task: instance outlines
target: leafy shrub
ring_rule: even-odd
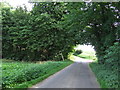
[[[93,63],[91,64],[90,65],[98,80],[98,82],[99,82],[101,87],[104,88],[118,88],[119,83],[118,78],[118,72],[116,71],[112,71],[111,68],[107,68],[106,65],[103,64]]]
[[[49,3],[45,2],[47,3],[36,3],[30,13],[26,9],[26,8],[19,7],[14,10],[14,12],[7,8],[3,8],[1,12],[2,14],[2,22],[3,28],[2,37],[2,43],[3,41],[2,48],[3,52],[2,57],[8,59],[12,59],[22,61],[22,60],[27,61],[48,60],[62,60],[61,56],[57,54],[59,54],[61,51],[65,59],[66,58],[67,58],[68,53],[72,50],[72,45],[73,47],[74,42],[69,34],[67,30],[60,28],[59,24],[58,23],[62,20],[63,16],[64,12],[63,14],[64,9],[63,8],[63,4],[57,3]]]
[[[43,76],[50,73],[53,70],[60,68],[62,69],[64,67],[70,64],[72,62],[66,62],[68,61],[64,62],[57,61],[55,62],[50,61],[40,64],[20,62],[10,62],[12,63],[8,62],[10,63],[6,62],[3,62],[2,71],[3,69],[2,78],[3,79],[2,86],[4,88],[10,88],[15,86],[24,82],[30,81]]]
[[[116,42],[115,44],[114,42],[114,45],[110,47],[108,47],[110,48],[106,50],[106,53],[104,57],[105,58],[105,62],[109,68],[112,68],[110,69],[115,70],[116,69],[117,71],[120,66],[118,66],[118,62],[120,61],[119,57],[120,55],[120,43]]]
[[[105,52],[106,52],[105,56],[103,56],[103,60],[105,60],[105,62],[106,63],[102,64],[93,63],[90,65],[93,71],[93,73],[94,71],[96,75],[98,79],[98,80],[100,83],[101,87],[106,88],[118,88],[120,84],[119,83],[118,72],[120,71],[118,71],[120,67],[118,64],[120,60],[119,58],[120,52],[120,45],[117,41],[115,44],[114,42],[114,45],[108,48]]]

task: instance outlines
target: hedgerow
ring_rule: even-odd
[[[3,28],[2,33],[2,48],[3,52],[2,57],[8,59],[12,59],[22,61],[34,61],[41,60],[39,61],[46,60],[62,60],[61,54],[62,52],[63,57],[67,59],[68,53],[72,51],[74,42],[69,34],[70,33],[67,33],[66,29],[60,28],[61,27],[59,24],[62,19],[64,14],[66,14],[64,8],[64,4],[60,3],[49,3],[45,2],[47,3],[36,3],[31,11],[27,11],[27,9],[25,8],[19,7],[14,10],[11,10],[11,6],[10,8],[2,8],[1,12],[2,14],[2,24]]]
[[[105,62],[105,64],[92,63],[91,65],[90,65],[93,71],[93,73],[94,71],[96,75],[98,79],[98,81],[99,81],[102,88],[119,88],[120,84],[119,83],[119,67],[120,69],[119,62],[120,47],[120,43],[116,42],[113,46],[109,47],[110,48],[106,50],[106,53],[104,57],[103,55]]]
[[[119,84],[119,82],[118,71],[112,71],[111,68],[106,67],[106,65],[104,65],[96,63],[93,63],[89,65],[91,66],[91,67],[96,76],[98,81],[100,84],[101,88],[118,88]]]

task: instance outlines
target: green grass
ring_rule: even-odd
[[[7,60],[4,61],[3,59],[2,66],[2,80],[3,78],[2,87],[5,88],[26,88],[30,87],[35,84],[43,80],[49,76],[60,70],[64,68],[72,63],[72,61],[49,61],[39,64],[39,63],[23,62],[5,61]]]
[[[94,51],[83,51],[82,53],[78,55],[78,57],[86,59],[97,60],[96,56]]]
[[[92,63],[91,62],[90,66],[92,70],[95,74],[99,83],[102,89],[103,88],[118,88],[119,81],[118,80],[118,71],[114,70],[109,69],[111,68],[105,67],[107,66],[103,64],[99,64],[96,62]]]

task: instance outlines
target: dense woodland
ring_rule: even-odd
[[[8,59],[12,59],[20,61],[39,61],[58,60],[62,60],[61,54],[65,59],[67,58],[69,53],[73,51],[74,46],[78,45],[79,44],[85,44],[94,46],[98,60],[99,64],[103,65],[104,67],[108,68],[113,71],[113,74],[115,71],[115,75],[118,75],[118,70],[119,68],[118,63],[120,60],[120,6],[120,2],[114,3],[81,3],[82,2],[76,3],[62,3],[64,2],[58,3],[50,3],[45,2],[47,3],[34,3],[34,6],[31,11],[27,11],[27,7],[23,7],[25,8],[19,7],[15,9],[12,9],[12,7],[5,7],[5,3],[1,3],[1,5],[3,5],[1,12],[2,10],[2,52],[3,58]],[[112,83],[115,85],[120,82],[117,81]]]

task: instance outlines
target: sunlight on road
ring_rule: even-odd
[[[93,60],[85,59],[75,56],[73,56],[74,59],[72,61],[80,63],[83,62],[81,63],[86,63],[95,62]]]
[[[88,56],[92,55],[93,57],[93,54],[95,51],[93,46],[89,45],[78,45],[73,49],[78,50],[82,50],[82,53],[85,57]],[[71,58],[70,59],[75,62],[82,63],[80,62],[84,63],[88,63],[96,61],[94,60],[93,60],[81,58],[78,56],[71,55]]]

